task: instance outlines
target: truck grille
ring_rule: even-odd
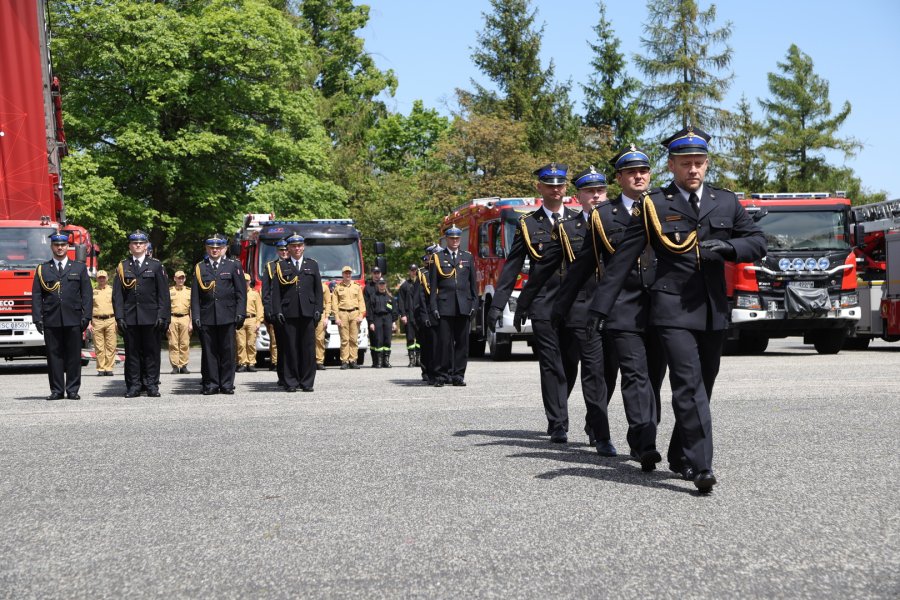
[[[16,296],[0,296],[0,317],[10,314],[26,314],[31,312],[32,302],[30,297]]]

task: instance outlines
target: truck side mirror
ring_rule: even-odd
[[[84,244],[75,244],[75,261],[85,263],[87,256],[87,246]]]
[[[376,265],[380,268],[382,275],[388,275],[387,263],[387,259],[383,256],[376,256]]]
[[[375,254],[380,256],[381,255],[385,254],[386,250],[386,248],[384,242],[381,242],[377,241],[375,242],[374,243],[374,248]]]

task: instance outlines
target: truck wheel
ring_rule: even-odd
[[[870,344],[871,338],[867,336],[858,336],[856,337],[847,337],[844,342],[843,349],[848,350],[866,350]]]
[[[747,355],[756,355],[763,354],[767,348],[769,342],[769,338],[765,336],[753,335],[748,336],[742,336],[738,343],[738,347],[739,353]]]
[[[489,338],[489,341],[492,361],[508,361],[511,356],[511,337],[507,334],[502,334],[492,333]]]
[[[846,331],[842,328],[837,330],[827,330],[819,332],[815,336],[813,342],[814,347],[819,354],[837,354],[843,346],[846,335]]]

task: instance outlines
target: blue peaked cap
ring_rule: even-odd
[[[69,239],[67,234],[62,233],[58,232],[54,232],[48,236],[52,243],[68,243]]]
[[[599,173],[592,164],[589,168],[575,175],[573,182],[576,188],[580,189],[598,187],[607,187],[607,181],[604,173]]]
[[[550,163],[536,169],[533,173],[541,183],[552,185],[558,185],[567,183],[568,164]]]
[[[445,237],[461,237],[462,233],[461,229],[455,226],[448,228],[445,232]]]
[[[286,240],[288,245],[297,244],[305,244],[305,240],[304,237],[298,234],[290,235]]]
[[[650,163],[648,155],[637,149],[633,144],[630,147],[621,151],[608,162],[618,171],[631,168],[644,167],[650,168]]]
[[[662,141],[661,144],[668,149],[669,155],[677,155],[708,154],[708,142],[712,137],[705,132],[692,126],[688,126]]]

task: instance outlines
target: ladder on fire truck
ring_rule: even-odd
[[[885,271],[885,245],[884,236],[893,231],[900,231],[900,199],[895,199],[851,208],[852,220],[855,226],[854,239],[860,271],[865,280],[882,279]]]

